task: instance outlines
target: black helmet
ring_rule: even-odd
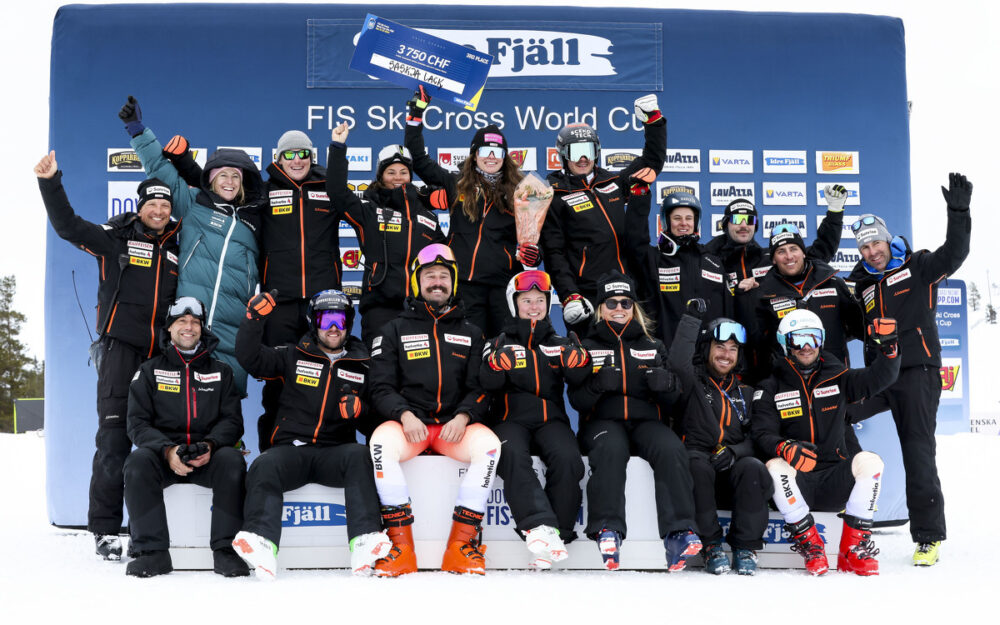
[[[589,124],[579,123],[564,126],[559,132],[557,136],[556,145],[557,150],[561,158],[564,170],[567,169],[567,162],[579,160],[577,159],[572,159],[570,155],[570,148],[571,144],[588,143],[594,144],[594,154],[592,160],[595,164],[599,162],[601,145],[597,132]]]
[[[328,289],[317,293],[311,299],[306,310],[307,321],[310,333],[316,338],[318,334],[318,325],[316,319],[316,314],[325,311],[343,311],[345,315],[345,326],[342,330],[348,335],[352,330],[355,313],[354,308],[350,298],[340,290]]]

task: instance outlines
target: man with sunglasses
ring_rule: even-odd
[[[803,556],[808,573],[821,576],[829,569],[824,546],[809,509],[832,512],[845,511],[837,569],[865,576],[878,574],[877,552],[871,539],[871,529],[884,466],[880,457],[865,450],[852,455],[846,447],[845,437],[847,404],[874,397],[897,379],[901,360],[898,355],[895,319],[875,317],[866,330],[878,354],[870,367],[852,370],[824,348],[826,334],[821,319],[811,311],[798,309],[783,317],[775,337],[784,357],[775,364],[773,375],[763,382],[753,396],[751,434],[761,457],[771,458],[765,463],[774,485],[773,500],[784,519],[794,550]]]
[[[947,205],[947,225],[945,243],[935,251],[922,250],[914,252],[902,236],[893,237],[884,221],[875,215],[863,215],[852,226],[861,257],[848,279],[855,283],[855,293],[864,309],[865,319],[891,314],[898,319],[902,358],[902,368],[897,383],[862,407],[866,416],[891,409],[899,438],[906,475],[906,494],[911,536],[917,545],[913,558],[914,565],[929,566],[937,562],[940,543],[946,536],[943,496],[936,468],[936,415],[941,393],[940,375],[941,351],[936,321],[937,285],[960,268],[969,252],[971,229],[970,204],[973,186],[964,175],[953,173],[949,175],[949,188],[941,188]],[[875,347],[869,343],[866,347],[866,362],[871,361]]]
[[[563,169],[548,176],[555,193],[542,229],[541,242],[546,268],[563,305],[563,316],[568,329],[584,337],[594,310],[592,303],[597,295],[596,278],[612,270],[629,274],[625,236],[625,208],[632,194],[649,195],[649,187],[663,167],[666,148],[666,120],[660,112],[657,97],[651,93],[634,101],[635,117],[643,123],[645,141],[642,154],[620,172],[612,172],[599,167],[601,145],[596,131],[587,124],[569,124],[558,132],[556,143]]]
[[[763,463],[755,457],[750,435],[753,388],[741,382],[737,375],[744,364],[747,339],[746,329],[736,321],[725,318],[713,319],[703,330],[701,320],[707,308],[703,299],[693,299],[688,304],[686,313],[681,319],[668,359],[668,365],[679,376],[683,390],[673,428],[681,436],[688,453],[693,484],[697,530],[703,545],[703,555],[707,572],[720,575],[734,568],[739,575],[755,575],[757,567],[757,551],[763,548],[763,538],[768,518],[767,501],[773,494],[772,484]],[[732,521],[725,538],[734,552],[732,568],[722,546],[723,532],[716,512],[719,507],[732,510]]]
[[[171,221],[173,200],[170,188],[159,179],[151,178],[138,184],[136,211],[116,215],[103,225],[87,221],[75,214],[62,183],[62,175],[53,151],[41,159],[34,169],[48,217],[57,235],[94,257],[98,261],[99,277],[97,324],[98,338],[90,348],[97,374],[97,410],[99,418],[89,491],[88,528],[94,535],[96,552],[106,560],[120,560],[122,551],[119,535],[123,520],[123,465],[132,447],[125,430],[129,382],[141,363],[159,352],[158,339],[168,304],[173,300],[177,286],[180,221]]]
[[[209,536],[215,572],[226,577],[247,576],[249,571],[230,546],[242,519],[246,463],[236,446],[244,432],[239,392],[230,366],[210,356],[219,340],[204,327],[206,312],[203,303],[192,297],[180,297],[169,306],[160,336],[161,354],[143,363],[131,382],[128,403],[128,434],[137,449],[129,455],[124,467],[125,497],[130,519],[130,553],[135,557],[126,568],[127,575],[139,577],[162,575],[172,571],[166,513],[163,500],[163,488],[176,483],[192,483],[212,489],[212,518]]]
[[[350,299],[339,290],[320,291],[309,300],[306,312],[307,330],[297,343],[271,347],[262,344],[263,321],[276,307],[272,294],[261,293],[248,302],[246,319],[241,324],[236,344],[239,361],[252,375],[265,379],[284,378],[277,414],[278,420],[266,437],[268,448],[252,463],[247,479],[247,494],[243,527],[232,543],[237,552],[255,571],[259,580],[272,581],[277,573],[277,556],[280,539],[283,493],[310,483],[345,489],[348,536],[350,540],[352,571],[358,575],[370,575],[376,559],[387,554],[392,544],[381,530],[379,503],[367,448],[355,442],[358,428],[369,434],[371,430],[361,427],[368,412],[369,352],[362,341],[350,335],[355,313]]]

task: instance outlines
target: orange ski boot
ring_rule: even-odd
[[[485,562],[484,557],[485,549],[476,538],[480,530],[483,514],[457,505],[453,515],[453,523],[443,558],[441,570],[461,574],[472,574],[485,575]]]
[[[392,506],[382,507],[381,513],[386,532],[391,540],[393,545],[388,555],[384,558],[377,560],[374,566],[373,574],[378,577],[394,577],[418,571],[412,532],[412,525],[414,521],[410,504],[399,506]]]

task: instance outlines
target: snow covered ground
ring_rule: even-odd
[[[224,579],[209,572],[178,572],[159,578],[140,580],[124,576],[124,563],[102,562],[93,553],[93,539],[84,532],[59,529],[48,525],[44,484],[44,439],[37,433],[19,434],[0,434],[0,502],[0,534],[5,542],[0,559],[0,623],[11,624],[40,619],[45,623],[105,621],[121,617],[157,623],[204,622],[226,616],[238,622],[299,621],[343,621],[344,617],[386,622],[423,623],[428,621],[490,623],[515,620],[555,618],[562,622],[592,622],[636,618],[699,623],[796,623],[931,622],[941,617],[995,619],[995,588],[999,582],[992,542],[1000,507],[996,484],[1000,484],[1000,437],[966,434],[938,437],[938,456],[950,531],[938,566],[919,570],[910,564],[912,546],[906,527],[876,533],[882,576],[868,579],[834,572],[815,580],[801,571],[764,570],[755,578],[709,576],[699,569],[676,574],[629,572],[490,572],[485,579],[424,572],[394,580],[352,578],[346,571],[282,571],[275,584],[263,584],[252,578]]]

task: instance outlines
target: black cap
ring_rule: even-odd
[[[165,199],[172,203],[172,194],[168,185],[162,181],[156,178],[151,178],[141,182],[137,189],[138,196],[137,207],[137,212],[140,211],[144,204],[151,199]]]
[[[491,124],[477,131],[472,141],[470,148],[472,158],[475,159],[475,152],[481,147],[487,146],[500,147],[506,152],[508,149],[507,141],[499,128],[495,125]]]
[[[760,221],[757,210],[752,202],[744,198],[738,198],[729,203],[724,211],[722,227],[721,229],[728,234],[727,224],[729,224],[731,216],[735,214],[753,215],[756,219],[754,233],[758,233],[760,226]]]
[[[612,297],[628,297],[634,300],[636,299],[636,289],[634,281],[629,277],[615,270],[613,270],[602,275],[599,279],[597,285],[597,299],[596,304],[598,306],[606,300]]]
[[[806,246],[802,237],[797,228],[789,228],[776,232],[772,231],[769,243],[769,256],[773,259],[776,250],[783,244],[790,243],[797,245],[802,249],[804,254],[806,250]]]

